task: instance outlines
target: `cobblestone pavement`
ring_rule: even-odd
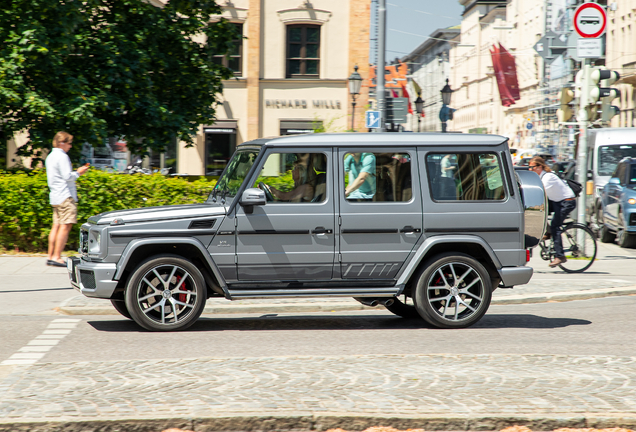
[[[0,426],[13,421],[70,421],[136,419],[242,417],[372,416],[406,418],[444,417],[453,419],[502,418],[540,418],[619,419],[622,426],[636,425],[636,357],[516,355],[372,355],[364,356],[182,359],[170,360],[57,363],[43,363],[30,366],[4,366],[0,370]]]

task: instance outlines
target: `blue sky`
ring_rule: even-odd
[[[420,45],[426,38],[421,36],[427,36],[437,29],[461,24],[461,15],[463,8],[457,0],[386,0],[387,6],[386,61],[390,62],[396,57],[400,58],[409,53]]]

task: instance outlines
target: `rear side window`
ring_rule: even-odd
[[[435,201],[500,201],[505,199],[505,190],[503,184],[503,176],[499,157],[494,153],[428,153],[427,158],[427,175],[432,196]]]

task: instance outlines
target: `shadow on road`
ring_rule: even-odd
[[[377,330],[426,329],[438,331],[420,319],[406,319],[397,317],[372,315],[338,316],[294,316],[286,315],[282,317],[275,314],[269,314],[258,317],[237,317],[201,318],[185,332],[251,331],[330,330]],[[514,328],[537,329],[550,329],[591,324],[591,321],[571,318],[551,318],[528,314],[493,314],[484,316],[472,329],[499,329]],[[141,332],[145,331],[132,321],[123,319],[111,320],[87,321],[90,325],[98,331],[109,332]]]

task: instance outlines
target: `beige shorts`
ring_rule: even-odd
[[[77,224],[77,204],[71,196],[64,201],[61,204],[52,206],[53,208],[53,224]]]

